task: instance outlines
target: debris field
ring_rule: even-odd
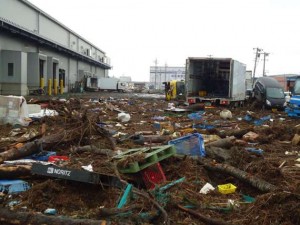
[[[250,109],[246,106],[237,108],[208,107],[199,104],[193,106],[181,105],[176,102],[168,102],[161,98],[141,98],[136,95],[114,95],[110,93],[102,96],[79,96],[63,99],[27,99],[27,103],[41,104],[43,108],[57,111],[56,115],[33,118],[28,126],[20,126],[5,124],[1,125],[0,134],[0,218],[1,224],[154,224],[190,224],[275,225],[291,225],[300,224],[300,119],[288,117],[284,111]],[[1,182],[7,180],[16,180],[24,182],[14,190]]]

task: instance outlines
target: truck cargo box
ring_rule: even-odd
[[[245,101],[246,85],[245,81],[246,79],[246,67],[244,64],[230,58],[188,58],[186,62],[186,98],[189,103],[203,102],[208,101],[214,103],[227,105],[233,102]]]

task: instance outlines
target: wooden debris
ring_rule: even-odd
[[[89,145],[85,146],[73,147],[72,152],[75,153],[79,153],[88,152],[98,155],[102,155],[113,156],[117,154],[112,150],[110,149],[100,149],[93,145]]]
[[[234,145],[235,137],[231,136],[233,137],[230,137],[222,139],[212,142],[208,143],[206,146],[218,147],[223,148],[229,148],[233,146]]]
[[[19,178],[27,176],[31,176],[31,166],[27,165],[19,165],[15,166],[7,165],[0,165],[0,179],[10,179]]]
[[[210,218],[201,214],[198,212],[194,210],[190,209],[188,209],[180,205],[176,205],[179,210],[180,208],[180,210],[190,214],[196,217],[200,220],[206,224],[215,225],[229,225],[232,223],[228,223],[224,221],[212,218]]]
[[[65,217],[51,216],[47,216],[39,213],[19,212],[9,210],[5,208],[1,208],[0,213],[0,223],[3,224],[23,225],[27,224],[34,225],[54,225],[52,224],[59,225],[98,225],[102,223],[102,221],[100,220],[80,219],[76,219]]]

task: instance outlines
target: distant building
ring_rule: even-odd
[[[276,79],[279,83],[281,83],[284,88],[285,91],[291,91],[291,90],[294,86],[295,79],[296,77],[300,77],[300,74],[281,74],[277,75],[268,75],[268,77],[272,77]]]
[[[107,77],[110,67],[110,61],[105,52],[70,29],[55,19],[26,0],[1,0],[0,15],[0,94],[5,95],[11,94],[16,95],[24,95],[28,94],[30,90],[41,88],[47,91],[47,86],[51,84],[52,88],[56,89],[61,81],[65,92],[68,92],[81,82],[86,77]]]
[[[169,81],[172,80],[185,80],[185,67],[179,67],[159,66],[151,66],[150,69],[150,83],[153,87],[155,89],[163,89],[164,87],[163,82]]]

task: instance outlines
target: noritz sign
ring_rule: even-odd
[[[52,167],[48,167],[47,172],[49,174],[56,174],[65,176],[69,176],[71,175],[71,171],[70,170],[56,169]]]

